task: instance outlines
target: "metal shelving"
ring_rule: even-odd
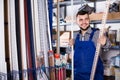
[[[73,5],[77,5],[85,3],[85,2],[88,3],[99,2],[97,1],[101,2],[99,1],[104,1],[106,0],[93,0],[95,1],[91,0],[74,0],[73,3]],[[70,6],[71,4],[71,2],[69,1],[64,1],[62,2],[58,2],[60,6]],[[56,8],[57,7],[57,3],[53,3],[53,7]]]
[[[85,1],[88,3],[88,2],[91,3],[89,2],[94,3],[94,7],[95,5],[95,3],[99,1],[99,2],[104,1],[106,0],[87,0],[83,1],[85,0],[75,0],[74,2],[73,0],[73,5],[77,5],[85,3]],[[69,1],[65,1],[61,2],[58,2],[58,6],[57,5],[57,3],[54,3],[53,6],[54,8],[59,7],[57,8],[60,9],[60,7],[64,7],[72,5],[71,4],[71,2]],[[116,20],[112,19],[114,20],[107,20],[107,23],[120,23],[120,19],[114,19]],[[91,24],[101,24],[101,20],[93,20],[92,19]],[[59,23],[59,26],[68,26],[72,23],[61,23],[63,24]],[[58,25],[53,25],[54,27]],[[58,18],[59,20],[59,17]]]
[[[59,5],[62,6],[70,6],[71,4],[71,2],[69,1],[65,1],[61,2],[58,2]],[[83,0],[79,1],[81,0],[75,0],[77,1],[73,1],[73,5],[83,4],[84,3]],[[55,3],[54,2],[53,7],[56,8],[57,7],[57,3]]]
[[[59,13],[60,11],[61,6],[62,7],[66,7],[72,5],[71,2],[72,1],[64,1],[62,2],[58,2],[58,4],[56,3],[53,4],[53,7],[58,9]],[[96,2],[106,1],[104,0],[74,0],[73,3],[73,5],[77,5],[82,4],[86,1],[88,4],[88,2],[93,3],[94,3],[95,8],[96,6]],[[59,19],[61,18],[58,16],[57,15],[58,20],[58,24],[55,24],[54,23],[53,28],[58,27],[66,26],[65,27],[72,25],[71,24],[71,22],[67,23],[68,22],[64,23],[60,23]],[[116,20],[116,17],[116,16],[115,17],[114,19],[111,19],[113,18],[107,20],[107,23],[111,23],[109,24],[116,23],[120,23],[120,19],[117,18]],[[91,20],[91,24],[96,25],[97,24],[101,24],[101,20]],[[113,17],[115,15],[116,15],[118,14],[113,14],[110,16]],[[75,25],[74,21],[73,24]],[[58,15],[59,15],[59,14],[58,13]],[[66,29],[65,28],[65,30],[66,30]]]
[[[120,20],[107,20],[106,24],[107,23],[112,23],[110,24],[115,23],[120,23]],[[94,20],[89,23],[93,24],[101,24],[101,20]],[[58,26],[70,26],[71,25],[70,21],[69,23],[62,23]],[[56,27],[58,25],[54,24],[53,27]],[[74,24],[75,24],[75,23],[74,22]]]
[[[107,20],[107,23],[120,23],[120,20]],[[93,20],[95,21],[91,21],[91,24],[101,24],[101,20]]]

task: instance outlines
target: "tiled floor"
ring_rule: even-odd
[[[104,76],[104,80],[115,80],[115,77],[113,76]]]
[[[115,77],[113,76],[104,76],[104,80],[115,80]],[[70,80],[72,79],[68,77],[67,79],[66,77],[66,80]]]

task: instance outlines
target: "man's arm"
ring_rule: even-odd
[[[101,36],[99,37],[101,38],[98,38],[99,34],[99,30],[95,32],[95,36],[94,37],[95,45],[98,45],[95,43],[99,43],[98,42],[102,45],[102,48],[110,48],[111,47],[111,43],[107,35],[105,34]]]
[[[111,43],[109,39],[106,35],[104,35],[100,36],[100,38],[98,40],[98,41],[102,46],[102,48],[110,48],[111,47]]]
[[[111,47],[111,43],[108,37],[106,37],[106,43],[101,47],[104,48],[110,48]]]

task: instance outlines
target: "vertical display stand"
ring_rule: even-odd
[[[5,32],[4,27],[5,29],[4,24],[4,0],[0,0],[0,10],[1,8],[0,17],[0,38],[1,36],[0,43],[0,48],[1,46],[0,51],[0,76],[3,76],[1,77],[0,78],[2,80],[7,80],[7,77],[4,75],[2,75],[8,73],[7,72],[6,64],[5,57],[5,35],[3,34],[5,34],[4,30]],[[3,73],[4,74],[2,74],[2,73]]]
[[[8,28],[9,42],[9,50],[10,64],[10,72],[14,73],[13,74],[12,79],[15,80],[19,80],[19,75],[18,71],[19,71],[18,65],[18,61],[17,48],[16,33],[16,26],[15,11],[15,0],[8,0]]]
[[[25,38],[26,40],[25,35],[25,21],[24,8],[24,0],[19,0],[19,4],[20,12],[19,10],[20,14],[20,29],[21,43],[21,50],[22,64],[22,72],[23,70],[22,74],[23,72],[22,76],[23,80],[28,80],[28,76],[27,72],[24,72],[24,70],[27,70],[27,61],[26,48],[26,42]]]

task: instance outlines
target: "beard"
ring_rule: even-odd
[[[81,27],[80,28],[82,31],[86,31],[90,26],[86,27],[85,29]]]

